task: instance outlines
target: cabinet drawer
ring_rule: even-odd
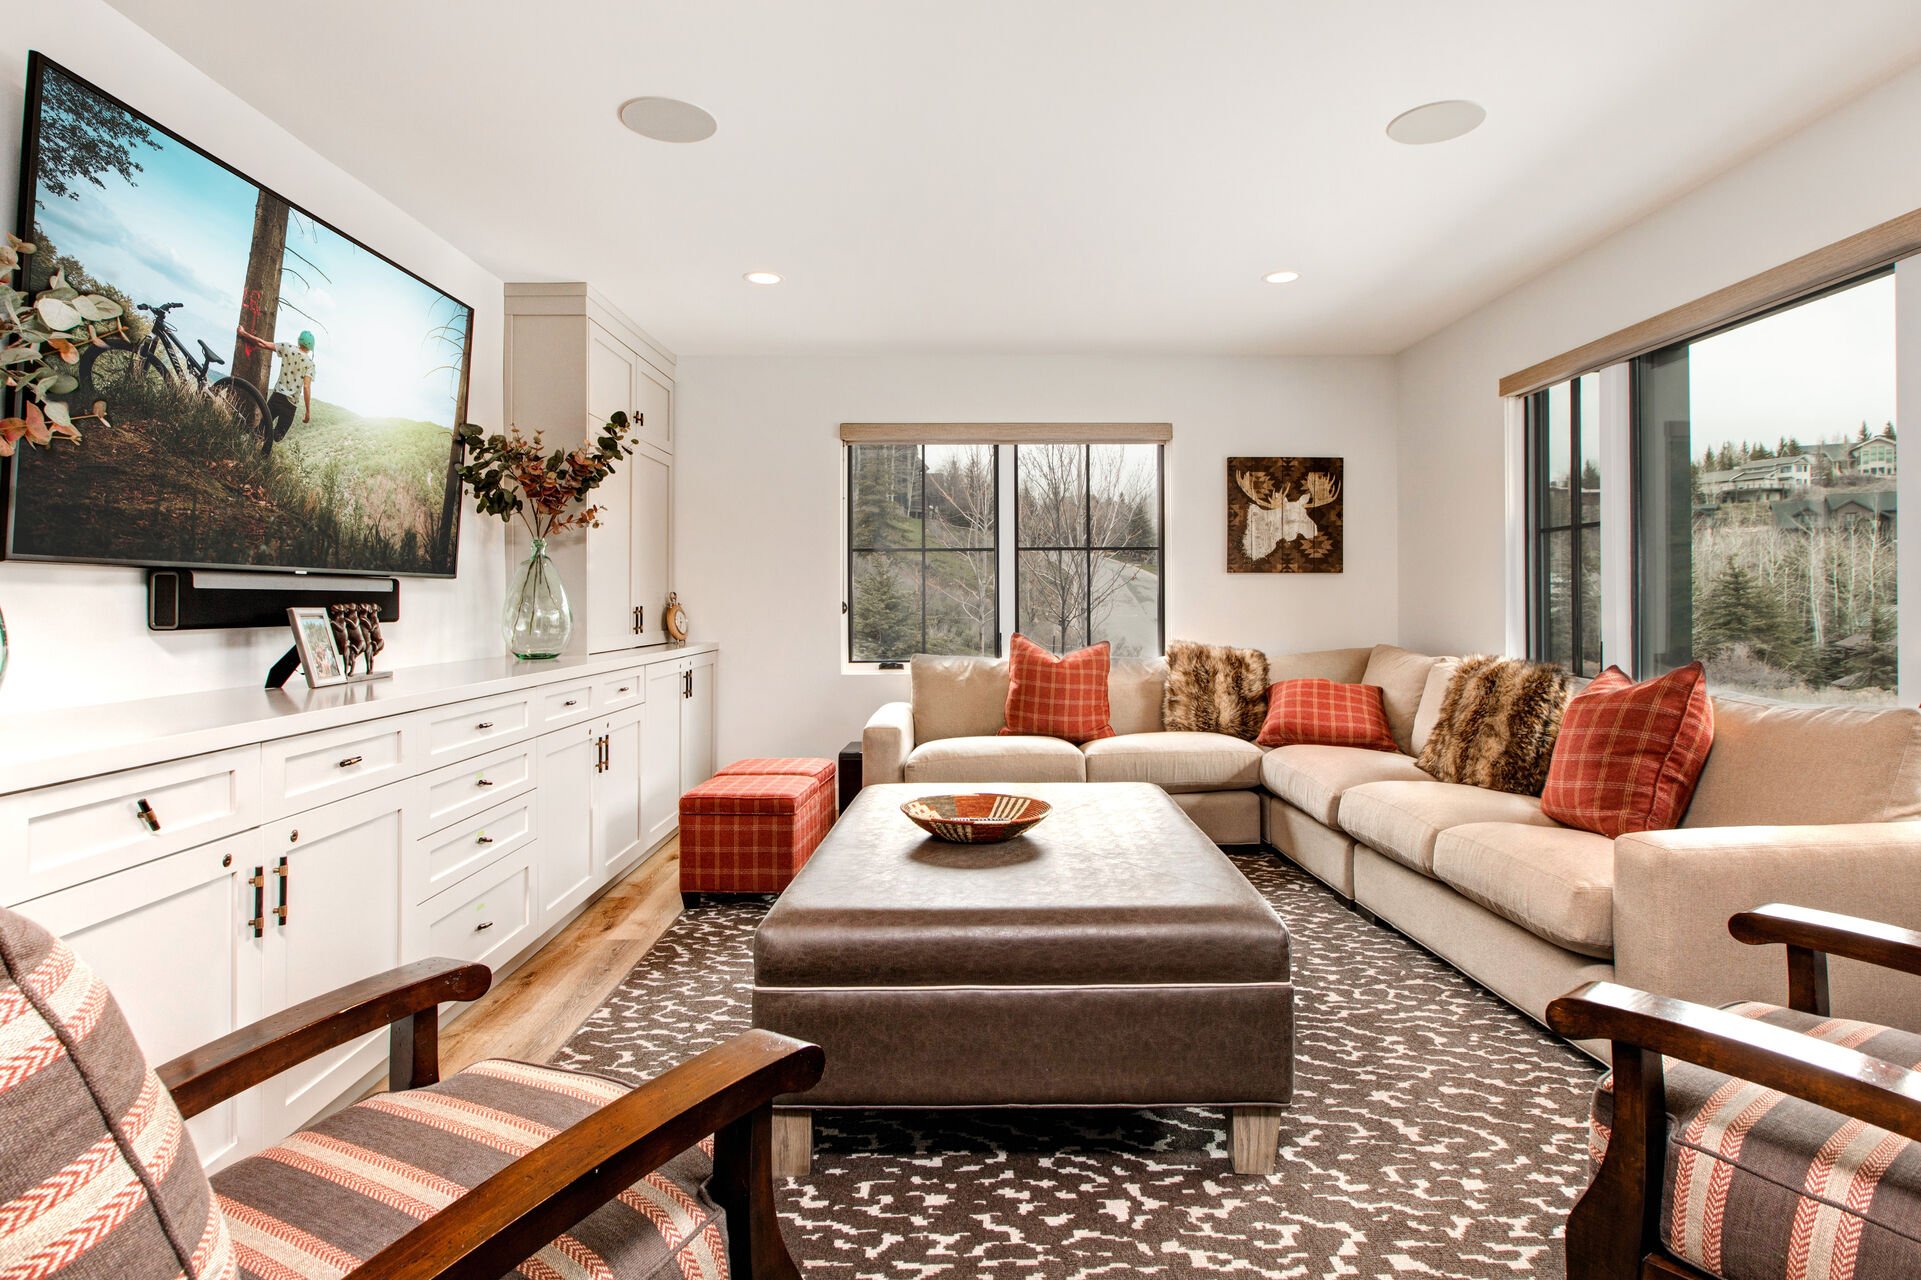
[[[585,718],[593,709],[593,686],[589,681],[561,686],[542,692],[539,702],[539,726],[543,729],[559,727]]]
[[[417,909],[422,921],[423,948],[421,954],[491,964],[508,960],[535,939],[535,876],[531,848],[523,848],[495,865],[467,877]]]
[[[244,830],[260,821],[260,760],[258,748],[249,746],[0,797],[0,902],[17,903]]]
[[[525,792],[534,782],[534,742],[528,741],[445,767],[423,776],[419,829],[424,835]]]
[[[437,764],[466,757],[526,735],[531,727],[533,693],[529,692],[506,697],[465,703],[425,713],[428,718],[427,736],[430,763]]]
[[[262,746],[263,798],[267,819],[275,819],[398,780],[412,771],[411,749],[417,724],[412,717],[395,717],[270,742]]]
[[[597,712],[603,713],[643,701],[645,697],[645,672],[641,669],[631,669],[600,678],[595,684],[594,705]]]
[[[530,842],[534,834],[535,795],[528,793],[505,802],[417,842],[413,852],[413,901],[424,901],[479,868]]]

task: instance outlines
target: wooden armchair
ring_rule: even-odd
[[[1606,1148],[1595,1177],[1568,1217],[1566,1248],[1568,1280],[1807,1274],[1921,1275],[1921,1110],[1921,1072],[1900,1064],[1921,1064],[1921,1035],[1830,1017],[1826,958],[1831,954],[1921,976],[1921,932],[1775,903],[1733,916],[1728,929],[1739,942],[1787,946],[1789,1003],[1785,1008],[1751,1004],[1715,1009],[1603,982],[1585,985],[1549,1005],[1549,1026],[1571,1039],[1605,1039],[1612,1043],[1611,1109],[1607,1081],[1596,1095],[1595,1139]],[[1828,1269],[1809,1269],[1809,1252],[1825,1256]]]
[[[772,1189],[772,1099],[812,1088],[822,1073],[821,1049],[762,1030],[751,1030],[636,1088],[560,1068],[495,1060],[439,1080],[438,1005],[480,997],[492,982],[487,967],[441,959],[409,965],[299,1004],[150,1071],[106,986],[60,941],[16,913],[0,912],[0,1273],[50,1280],[235,1280],[493,1280],[517,1272],[531,1280],[586,1274],[608,1280],[728,1276],[796,1280],[799,1271],[782,1243]],[[212,1176],[202,1174],[183,1122],[294,1065],[388,1026],[391,1091],[363,1100]]]

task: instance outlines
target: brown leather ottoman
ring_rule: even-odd
[[[898,810],[907,798],[955,790],[951,783],[865,787],[768,914],[756,935],[753,1023],[822,1045],[826,1074],[805,1097],[806,1108],[1209,1105],[1233,1108],[1233,1156],[1236,1172],[1270,1173],[1275,1163],[1280,1107],[1291,1096],[1293,999],[1287,927],[1230,862],[1159,788],[1143,783],[981,786],[1046,799],[1055,812],[1025,836],[997,845],[955,845],[928,838]],[[776,1111],[776,1172],[805,1173],[811,1145],[810,1110]]]

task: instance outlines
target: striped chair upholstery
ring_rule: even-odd
[[[1667,1059],[1665,1069],[1669,1137],[1661,1219],[1661,1241],[1673,1255],[1723,1280],[1885,1280],[1921,1276],[1921,1145],[1803,1100],[1701,1067]],[[1758,1003],[1742,1003],[1729,1010],[1911,1068],[1921,1068],[1921,1035]],[[1611,1135],[1614,1100],[1610,1073],[1596,1091],[1591,1114],[1590,1152],[1598,1167]]]
[[[218,1174],[211,1180],[247,1280],[334,1280],[518,1157],[628,1091],[621,1083],[549,1067],[494,1060],[477,1063],[435,1086],[369,1098]],[[695,1147],[646,1177],[517,1268],[524,1280],[726,1280],[727,1250],[722,1212],[703,1189],[711,1169],[710,1151]]]
[[[184,1123],[171,1098],[147,1064],[119,1008],[99,978],[63,943],[17,914],[0,908],[0,1274],[11,1280],[87,1280],[232,1280],[236,1254]]]

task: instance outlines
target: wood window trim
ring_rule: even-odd
[[[1522,396],[1602,367],[1651,352],[1770,310],[1879,268],[1921,251],[1921,210],[1915,210],[1502,378],[1498,389],[1503,397]]]
[[[841,423],[840,438],[844,444],[909,444],[924,445],[963,444],[1043,444],[1050,443],[1091,444],[1168,443],[1172,437],[1171,423]]]

